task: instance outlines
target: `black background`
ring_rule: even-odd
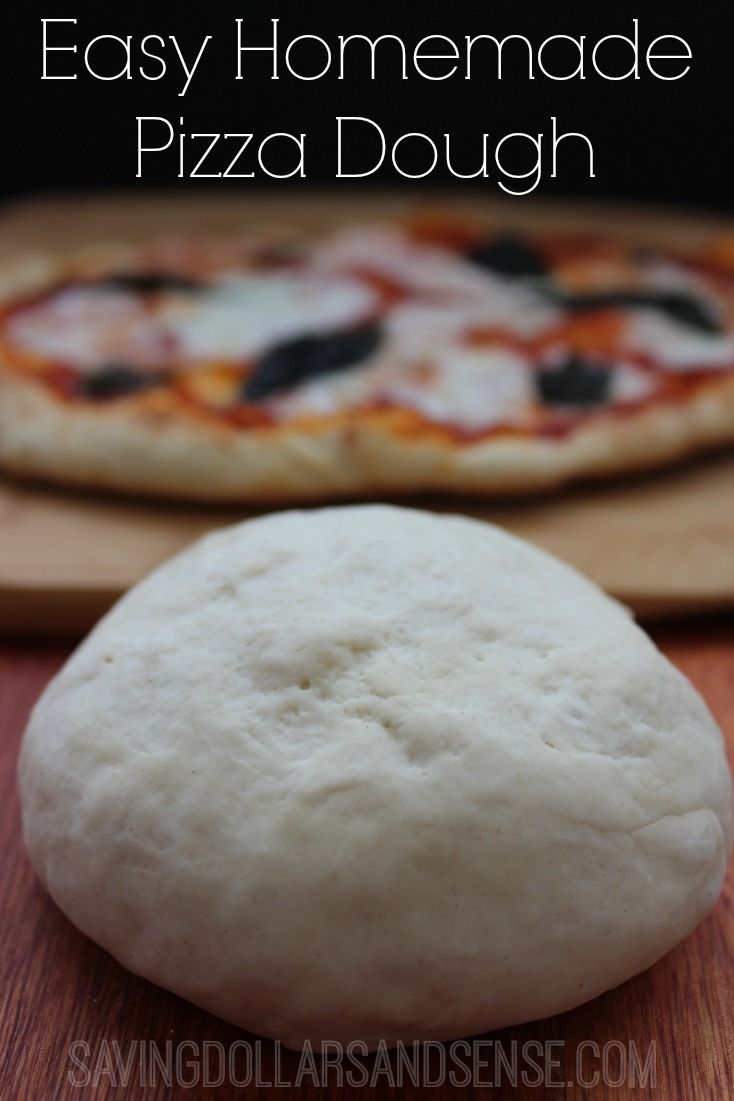
[[[446,130],[455,134],[456,161],[468,169],[477,162],[483,130],[495,141],[510,131],[547,132],[554,114],[561,130],[586,132],[596,148],[596,178],[589,181],[582,143],[566,146],[555,181],[548,165],[536,195],[608,197],[734,210],[731,143],[734,96],[734,5],[719,3],[513,3],[344,3],[340,5],[213,0],[210,4],[100,3],[32,3],[4,14],[2,26],[2,164],[0,197],[17,197],[36,192],[95,189],[204,188],[230,193],[255,188],[304,189],[313,185],[420,188],[450,185],[464,192],[498,194],[497,178],[464,183],[439,170],[421,184],[399,178],[390,166],[359,184],[335,180],[336,115],[363,115],[375,119],[392,138],[408,131],[424,131],[439,139]],[[678,82],[657,81],[644,71],[641,79],[607,83],[593,74],[585,81],[554,82],[540,76],[530,83],[517,61],[500,82],[477,63],[471,82],[458,75],[447,81],[427,82],[414,73],[404,82],[386,47],[376,81],[369,80],[366,61],[355,54],[346,81],[333,75],[308,83],[285,75],[270,81],[270,55],[252,56],[245,81],[235,81],[236,17],[244,19],[244,32],[253,45],[270,42],[270,18],[279,16],[282,44],[299,34],[318,34],[334,45],[337,34],[400,34],[410,48],[425,34],[446,34],[461,43],[465,35],[523,34],[537,44],[550,34],[587,35],[590,45],[605,34],[632,34],[632,18],[639,17],[642,46],[660,34],[678,34],[688,41],[694,54],[690,73]],[[176,155],[170,152],[145,159],[143,181],[136,179],[136,115],[183,116],[185,131],[254,132],[256,141],[274,131],[307,132],[306,180],[194,181],[177,179]],[[41,17],[77,17],[77,26],[52,32],[82,49],[96,34],[177,35],[188,55],[195,54],[204,33],[214,36],[185,98],[178,97],[181,75],[178,66],[161,81],[98,81],[85,74],[81,58],[58,54],[58,65],[77,67],[77,81],[41,81]],[[304,68],[317,60],[304,51],[296,56]],[[105,60],[112,71],[118,56],[110,51]],[[226,149],[213,168],[224,168]],[[137,50],[134,64],[147,63]]]

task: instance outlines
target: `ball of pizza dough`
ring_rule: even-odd
[[[617,605],[581,576],[544,553],[486,523],[398,508],[369,506],[276,514],[212,534],[156,571],[117,603],[44,692],[25,734],[20,773],[25,838],[34,867],[65,915],[128,968],[237,1024],[295,1047],[328,1039],[377,1043],[462,1036],[566,1010],[644,970],[696,926],[717,899],[731,843],[730,781],[719,732],[700,697]]]

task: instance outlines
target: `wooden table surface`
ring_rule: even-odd
[[[335,1071],[324,1090],[306,1070],[300,1088],[264,1082],[295,1082],[300,1057],[247,1035],[129,973],[79,933],[61,915],[35,881],[22,850],[14,770],[20,736],[31,705],[69,651],[61,645],[8,643],[0,647],[0,718],[2,863],[6,910],[0,928],[2,985],[0,1097],[5,1101],[63,1101],[70,1098],[125,1098],[342,1097],[380,1098],[398,1095],[372,1057],[358,1060],[358,1067],[377,1077],[377,1084],[340,1089]],[[586,1005],[562,1016],[493,1034],[494,1045],[474,1048],[480,1082],[493,1082],[497,1048],[511,1058],[514,1042],[538,1041],[551,1047],[526,1049],[558,1085],[511,1087],[502,1072],[490,1097],[624,1100],[635,1097],[687,1101],[734,1097],[734,877],[730,874],[725,892],[712,915],[686,941],[646,973]],[[734,755],[734,620],[719,619],[656,628],[654,639],[701,691],[728,738],[731,759]],[[150,1040],[165,1057],[167,1041],[181,1060],[178,1085],[168,1088],[163,1071],[138,1078],[151,1056]],[[216,1088],[192,1084],[204,1065],[215,1078],[222,1049],[232,1063],[236,1079]],[[630,1042],[642,1062],[654,1043],[655,1084],[631,1084]],[[624,1052],[628,1071],[622,1084],[590,1084],[606,1058],[612,1082],[621,1078],[620,1052]],[[261,1085],[237,1086],[235,1080],[248,1078],[248,1057],[260,1062]],[[429,1092],[439,1099],[473,1092],[448,1082]],[[440,1075],[440,1050],[429,1051],[429,1072]],[[534,1073],[518,1045],[520,1067]],[[419,1095],[406,1076],[403,1094]],[[224,1049],[202,1048],[205,1041],[219,1042]],[[128,1058],[128,1086],[113,1083],[123,1079]],[[464,1073],[449,1060],[446,1067]]]

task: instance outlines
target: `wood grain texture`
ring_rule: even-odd
[[[460,512],[497,523],[566,560],[644,617],[679,615],[734,606],[734,455],[703,459],[680,468],[591,488],[578,488],[555,497],[495,506],[451,500],[420,499],[406,503]],[[0,630],[37,635],[81,635],[124,591],[159,563],[206,531],[257,514],[248,510],[183,507],[164,503],[119,500],[92,494],[73,494],[0,482]]]
[[[6,646],[0,650],[0,834],[5,900],[0,936],[2,983],[0,1097],[12,1101],[129,1098],[182,1101],[198,1098],[338,1097],[385,1098],[397,1095],[383,1074],[380,1086],[340,1090],[333,1076],[324,1091],[307,1077],[299,1089],[282,1086],[239,1089],[231,1083],[212,1089],[197,1086],[168,1088],[160,1075],[145,1089],[136,1083],[137,1063],[128,1088],[114,1087],[104,1072],[95,1084],[77,1088],[68,1081],[69,1071],[81,1073],[69,1059],[69,1044],[79,1040],[89,1045],[88,1069],[98,1067],[103,1041],[118,1041],[123,1057],[134,1041],[156,1041],[161,1051],[170,1043],[219,1041],[231,1052],[247,1035],[129,973],[79,933],[61,915],[35,881],[22,850],[14,776],[17,747],[31,705],[67,654],[63,646]],[[505,1081],[488,1095],[500,1098],[620,1101],[648,1096],[655,1101],[707,1101],[734,1095],[734,879],[730,873],[724,895],[711,916],[687,940],[647,972],[590,1003],[562,1016],[493,1034],[506,1052],[527,1041],[558,1044],[548,1054],[560,1063],[552,1078],[567,1085],[510,1088]],[[722,620],[657,629],[654,637],[673,661],[696,683],[722,727],[734,757],[734,622]],[[643,1057],[654,1042],[656,1085],[639,1088],[627,1084],[580,1086],[576,1071],[577,1052],[581,1061],[582,1079],[587,1082],[598,1065],[586,1043],[603,1044],[634,1042]],[[284,1052],[278,1064],[274,1045],[264,1040],[260,1050],[263,1077],[273,1082],[278,1068],[284,1081],[295,1081],[299,1056]],[[480,1092],[446,1084],[429,1092],[440,1100]],[[479,1052],[490,1068],[478,1070],[485,1082],[494,1072],[490,1048]],[[430,1068],[438,1074],[440,1053],[431,1051]],[[402,1092],[410,1098],[423,1091],[408,1084]],[[360,1062],[370,1073],[375,1069],[374,1057]],[[245,1075],[246,1067],[235,1059],[237,1073]]]

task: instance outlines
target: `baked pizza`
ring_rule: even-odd
[[[660,464],[734,439],[734,245],[727,241],[693,254],[638,247],[600,235],[522,235],[437,216],[403,223],[343,228],[316,237],[285,229],[269,229],[223,240],[185,237],[132,247],[103,248],[7,268],[0,311],[0,465],[9,472],[67,483],[206,500],[278,501],[430,491],[466,494],[515,494]]]

